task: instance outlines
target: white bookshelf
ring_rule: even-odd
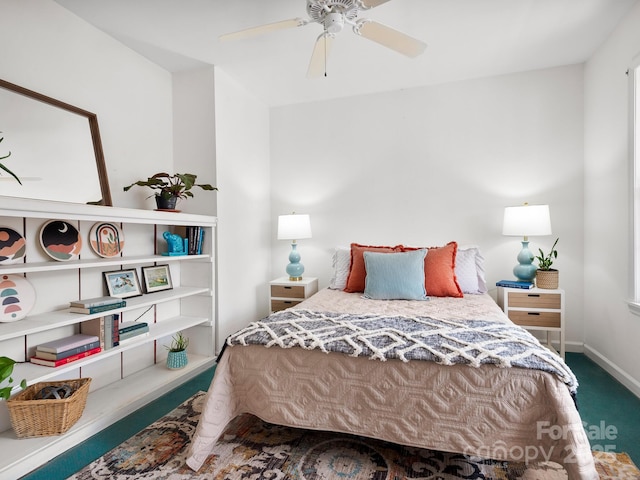
[[[26,237],[27,251],[24,262],[0,266],[0,274],[23,274],[35,288],[37,299],[33,309],[26,318],[15,322],[0,323],[0,353],[16,360],[13,377],[17,383],[24,377],[29,385],[37,382],[92,377],[91,388],[82,418],[64,435],[18,439],[11,426],[5,402],[0,401],[0,478],[18,478],[213,365],[215,361],[215,237],[216,217],[209,216],[40,201],[0,196],[0,225],[12,228]],[[140,266],[169,264],[174,288],[127,299],[126,307],[108,311],[120,313],[124,321],[140,319],[149,323],[149,335],[57,368],[36,365],[28,362],[38,344],[77,333],[82,322],[108,313],[87,315],[71,313],[68,308],[69,301],[106,294],[102,272],[135,268],[140,276]],[[47,257],[39,246],[39,228],[49,219],[64,220],[73,224],[83,237],[83,246],[78,260],[59,262]],[[86,238],[95,222],[111,222],[119,226],[126,238],[122,256],[103,259],[93,252]],[[205,232],[202,255],[162,256],[167,247],[161,232],[188,226],[201,226]],[[177,331],[183,331],[190,339],[188,367],[180,370],[166,369],[166,345]]]

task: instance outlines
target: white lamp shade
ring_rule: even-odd
[[[538,236],[549,235],[552,233],[549,209],[549,205],[524,205],[522,206],[506,207],[504,212],[503,231],[503,235],[512,236]]]
[[[278,240],[292,240],[303,239],[312,237],[310,223],[310,219],[309,215],[303,214],[293,214],[289,215],[280,215],[278,219]]]

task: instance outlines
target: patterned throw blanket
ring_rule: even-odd
[[[573,396],[577,392],[577,379],[561,358],[543,346],[531,333],[516,325],[484,320],[439,320],[423,317],[350,314],[312,311],[303,309],[288,309],[273,314],[260,321],[255,322],[228,337],[226,345],[262,345],[267,347],[276,346],[283,348],[299,347],[310,350],[318,349],[324,352],[338,352],[353,356],[361,356],[382,361],[389,359],[398,359],[404,362],[415,360],[433,361],[442,365],[465,364],[475,367],[485,364],[494,364],[500,367],[517,367],[541,370],[558,376],[568,387]]]

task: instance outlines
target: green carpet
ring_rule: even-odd
[[[583,354],[567,353],[567,362],[578,378],[580,384],[578,396],[579,410],[589,430],[600,427],[604,421],[605,433],[608,425],[616,428],[615,440],[591,438],[592,449],[599,446],[614,445],[615,452],[627,452],[636,464],[640,464],[640,400],[623,386]],[[25,476],[21,480],[55,480],[67,478],[167,413],[200,390],[207,390],[215,369],[210,369],[187,383],[104,430],[76,447],[55,458],[46,465]],[[608,429],[610,438],[613,433]]]
[[[566,361],[577,377],[579,382],[578,395],[578,408],[589,437],[592,449],[604,450],[608,448],[614,452],[627,452],[636,465],[640,465],[640,399],[636,396],[599,366],[583,354],[573,353],[566,353]]]

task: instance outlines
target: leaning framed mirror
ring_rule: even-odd
[[[0,145],[0,157],[11,154],[1,162],[19,178],[22,184],[4,172],[0,172],[0,195],[5,196],[112,206],[112,202],[98,124],[97,115],[69,104],[0,79],[0,138],[4,139]]]

